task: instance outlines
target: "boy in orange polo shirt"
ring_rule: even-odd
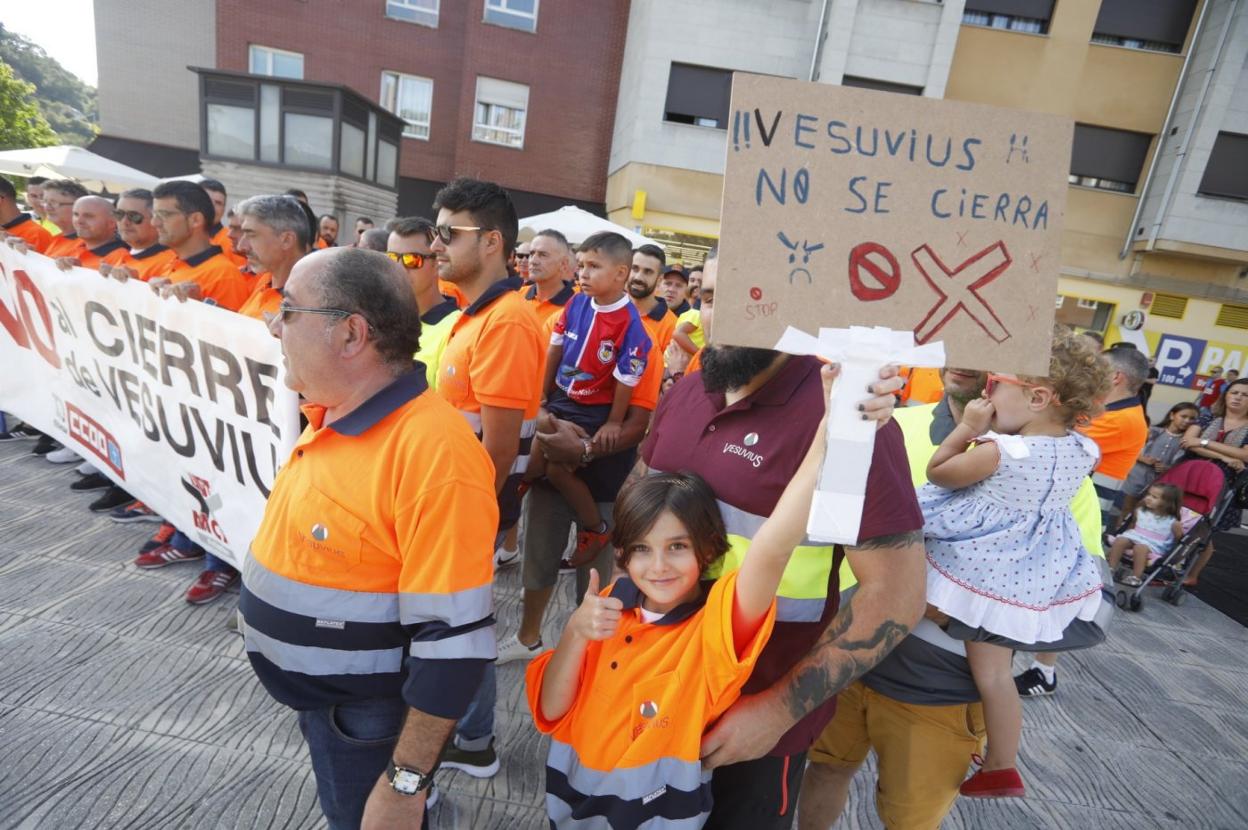
[[[826,449],[826,425],[821,424],[802,464],[753,541],[739,569],[710,584],[701,581],[706,568],[730,547],[715,495],[701,478],[687,472],[646,477],[623,489],[616,504],[613,539],[619,567],[628,573],[599,595],[595,571],[584,599],[572,616],[556,649],[533,660],[526,673],[528,701],[539,731],[552,736],[547,765],[547,813],[553,828],[578,827],[584,822],[628,828],[667,821],[695,828],[706,822],[711,804],[710,772],[702,769],[700,754],[702,732],[737,700],[773,627],[777,586],[795,547],[802,542],[820,464]],[[824,369],[825,395],[835,373]]]

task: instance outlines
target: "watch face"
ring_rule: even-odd
[[[393,789],[402,794],[409,795],[414,795],[419,791],[423,780],[423,776],[417,772],[399,768],[395,772],[392,782]]]

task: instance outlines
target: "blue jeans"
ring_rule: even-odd
[[[495,709],[497,694],[495,662],[489,662],[486,667],[481,684],[465,715],[459,720],[456,727],[455,742],[460,748],[471,751],[477,751],[485,749],[493,737]]]
[[[227,573],[237,573],[236,569],[228,563],[210,553],[206,552],[203,566],[203,570],[211,570]]]
[[[401,698],[359,701],[298,712],[298,722],[309,749],[317,786],[318,800],[332,830],[355,830],[359,827],[367,800],[373,788],[387,768],[408,707]],[[427,815],[423,826],[428,826]]]

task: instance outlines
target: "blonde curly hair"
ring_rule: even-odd
[[[1076,333],[1064,326],[1058,325],[1054,327],[1049,373],[1047,377],[1034,377],[1020,378],[1031,384],[1052,389],[1056,396],[1054,404],[1068,428],[1085,425],[1103,411],[1103,403],[1111,391],[1113,370],[1092,340]]]

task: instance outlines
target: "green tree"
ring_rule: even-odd
[[[40,111],[33,98],[35,87],[17,78],[11,68],[6,63],[0,62],[0,150],[47,146],[57,143],[56,135]]]

